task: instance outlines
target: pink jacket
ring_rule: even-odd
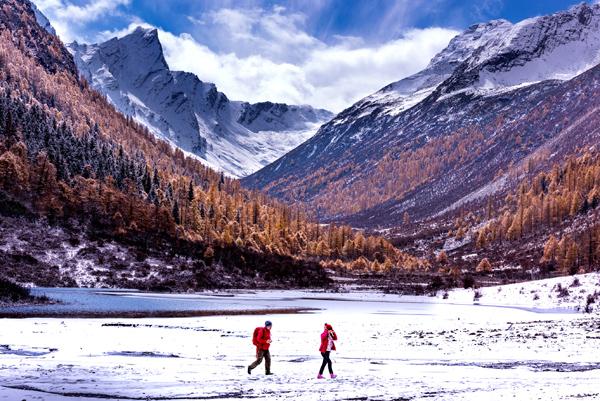
[[[322,354],[323,353],[327,351],[328,343],[328,330],[325,330],[321,335],[321,344],[319,350]],[[337,336],[335,332],[336,331],[332,331],[332,338],[335,342],[337,340]],[[332,350],[336,350],[335,343],[333,343],[332,348]]]

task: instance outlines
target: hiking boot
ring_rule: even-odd
[[[332,374],[330,375],[331,379],[335,379],[337,376],[338,375]]]
[[[265,375],[275,375],[271,372],[266,372]]]
[[[251,373],[251,369],[252,370],[250,366],[248,366],[247,368],[247,372],[250,376]]]
[[[317,379],[324,379],[324,376],[322,374],[318,374]]]

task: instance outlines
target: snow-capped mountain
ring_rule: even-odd
[[[359,225],[391,226],[401,222],[404,211],[417,218],[426,218],[452,208],[460,201],[477,199],[476,193],[486,194],[501,187],[507,176],[498,173],[518,164],[564,137],[562,132],[579,117],[584,118],[594,106],[595,81],[570,80],[600,63],[600,5],[581,4],[563,12],[529,19],[515,24],[502,20],[474,25],[450,41],[448,47],[435,56],[423,71],[389,85],[358,102],[321,127],[315,136],[277,161],[242,181],[249,187],[267,189],[272,195],[291,200],[299,197],[312,205],[321,217],[344,220]],[[575,110],[562,109],[566,104],[573,103],[580,96],[591,96]],[[563,99],[561,104],[548,103],[552,96]],[[587,145],[591,137],[583,135],[579,145]],[[551,119],[556,124],[546,125]],[[565,152],[550,153],[559,156]]]
[[[459,90],[493,93],[552,79],[567,80],[600,63],[600,9],[598,5],[592,6],[583,4],[563,13],[529,19],[513,24],[505,20],[497,20],[475,25],[451,40],[450,44],[432,59],[430,63],[423,71],[389,85],[360,101],[349,109],[366,113],[378,108],[383,108],[383,114],[394,115],[415,105],[428,96],[437,88],[441,94],[452,94]]]
[[[330,112],[306,106],[293,106],[268,102],[254,104],[230,100],[211,83],[204,82],[191,73],[170,70],[164,57],[162,47],[156,30],[137,28],[134,32],[121,38],[114,38],[104,43],[90,45],[73,43],[68,46],[80,71],[93,87],[104,93],[121,112],[134,118],[156,135],[201,158],[210,166],[236,177],[245,176],[259,169],[300,144],[314,134],[320,125],[333,116]]]

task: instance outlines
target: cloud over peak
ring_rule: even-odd
[[[130,0],[98,0],[77,6],[66,0],[36,0],[37,5],[48,17],[64,40],[100,41],[131,32],[139,25],[157,28],[170,69],[192,72],[204,81],[215,83],[229,98],[254,102],[267,100],[295,104],[308,104],[338,112],[363,97],[390,83],[421,70],[437,52],[444,48],[457,32],[447,28],[404,29],[394,39],[376,43],[366,43],[361,37],[334,35],[327,42],[312,35],[307,27],[308,15],[278,5],[267,8],[256,6],[245,8],[221,7],[185,17],[186,25],[177,34],[148,23],[128,7]],[[109,16],[119,12],[126,22],[124,27],[91,33],[83,28],[86,24]]]

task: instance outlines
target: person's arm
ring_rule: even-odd
[[[324,332],[322,332],[320,336],[321,342],[320,341],[319,351],[323,352],[323,348],[326,347],[327,342],[328,334],[325,330]]]
[[[338,340],[336,339],[338,339],[336,334],[335,331],[331,330],[331,335],[333,340],[336,341]]]
[[[267,344],[271,344],[272,342],[271,336],[271,332],[270,330],[266,330],[265,343]]]

